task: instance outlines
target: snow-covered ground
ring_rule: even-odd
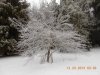
[[[33,57],[35,58],[23,57],[16,57],[4,58],[0,58],[0,75],[100,75],[100,50],[99,48],[97,49],[92,49],[92,51],[91,52],[79,53],[71,53],[73,54],[69,53],[65,54],[55,53],[53,54],[54,62],[52,64],[48,63],[40,64],[40,59],[39,61],[40,57],[38,56]],[[72,68],[73,67],[81,67],[79,66],[84,67],[85,67],[85,68],[89,66],[91,67],[95,66],[93,67],[96,67],[96,69],[86,70],[88,69],[68,69],[68,67]]]

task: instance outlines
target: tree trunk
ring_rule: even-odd
[[[47,53],[47,61],[49,64],[50,60],[50,48]]]

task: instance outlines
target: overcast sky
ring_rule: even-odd
[[[41,0],[27,0],[31,5],[32,8],[33,4],[38,7],[39,7],[39,2],[40,4]],[[58,4],[59,2],[60,4],[60,0],[56,0]],[[47,0],[48,2],[48,3],[52,0]]]

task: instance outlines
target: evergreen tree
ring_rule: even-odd
[[[93,47],[94,46],[99,45],[100,47],[100,0],[94,0],[93,4],[92,2],[92,6],[94,9],[94,14],[96,19],[95,24],[92,28],[90,37],[92,42]]]
[[[0,54],[3,55],[13,55],[16,50],[17,43],[19,40],[19,36],[20,32],[19,30],[22,26],[22,25],[27,23],[29,19],[27,13],[28,13],[26,9],[28,6],[29,5],[25,2],[21,2],[18,0],[7,0],[5,1],[0,3]]]

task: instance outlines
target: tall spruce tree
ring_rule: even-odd
[[[28,5],[26,2],[26,1],[21,2],[20,0],[7,0],[0,3],[0,55],[13,55],[15,51],[16,53],[17,49],[16,51],[17,42],[18,42],[20,38],[19,37],[20,32],[19,30],[22,26],[22,24],[26,24],[27,23],[29,19],[27,13],[28,13],[26,9],[27,9]]]

